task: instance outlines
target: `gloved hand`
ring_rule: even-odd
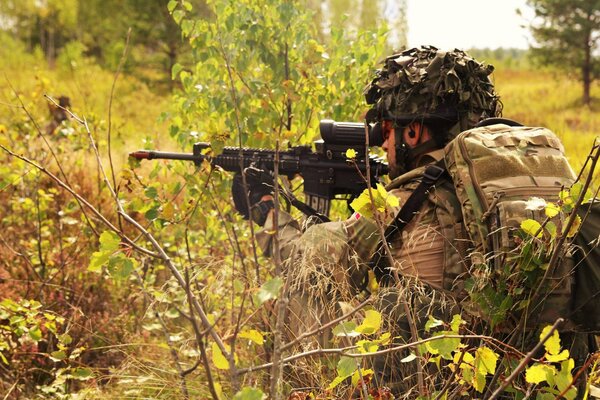
[[[274,207],[273,200],[261,201],[262,197],[268,195],[273,195],[274,181],[270,172],[252,166],[244,169],[248,192],[244,191],[243,178],[240,173],[236,173],[233,179],[232,186],[232,195],[236,210],[246,219],[252,218],[257,224],[262,226],[265,222],[269,211]]]

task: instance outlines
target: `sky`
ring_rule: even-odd
[[[529,47],[530,36],[527,29],[520,26],[527,24],[532,15],[532,11],[526,4],[526,0],[407,0],[408,44],[411,47],[428,44],[447,50],[455,48],[465,49],[474,48],[489,48],[508,47],[525,49]],[[519,16],[516,11],[517,7],[521,9],[523,15]]]

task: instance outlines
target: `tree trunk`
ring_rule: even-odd
[[[591,100],[590,94],[590,90],[592,79],[592,42],[592,29],[589,27],[584,38],[585,42],[583,45],[584,53],[584,58],[582,68],[583,97],[583,104],[589,107]]]

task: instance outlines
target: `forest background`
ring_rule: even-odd
[[[301,1],[255,1],[80,0],[0,1],[0,64],[3,74],[0,86],[0,292],[0,398],[229,398],[254,399],[273,389],[264,369],[251,374],[246,368],[272,360],[273,326],[281,288],[280,265],[257,252],[250,226],[232,210],[229,187],[232,175],[178,162],[131,162],[126,154],[141,147],[190,152],[192,142],[209,141],[217,153],[223,146],[279,147],[309,143],[317,137],[319,119],[361,121],[365,111],[362,89],[382,58],[405,43],[407,24],[403,17],[406,5],[398,1],[395,13],[359,0]],[[589,102],[582,100],[580,72],[541,64],[543,57],[532,58],[529,50],[501,49],[469,49],[471,56],[497,66],[493,78],[504,105],[504,116],[531,126],[545,126],[557,133],[575,170],[581,169],[600,129],[600,93],[597,81],[591,81]],[[321,371],[323,396],[335,396],[336,387],[328,389],[337,372],[334,356]],[[60,96],[68,97],[70,114],[61,113]],[[333,210],[338,218],[346,216],[343,204]],[[359,10],[348,17],[344,11]]]

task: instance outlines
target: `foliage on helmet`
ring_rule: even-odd
[[[413,48],[391,56],[386,59],[382,68],[376,71],[375,77],[365,89],[366,102],[375,106],[368,113],[367,118],[373,120],[388,119],[392,120],[429,119],[444,119],[453,123],[459,122],[462,129],[470,128],[483,118],[493,117],[501,115],[502,105],[489,76],[494,70],[493,66],[480,63],[461,50],[443,51],[431,46],[425,46],[418,48]]]

